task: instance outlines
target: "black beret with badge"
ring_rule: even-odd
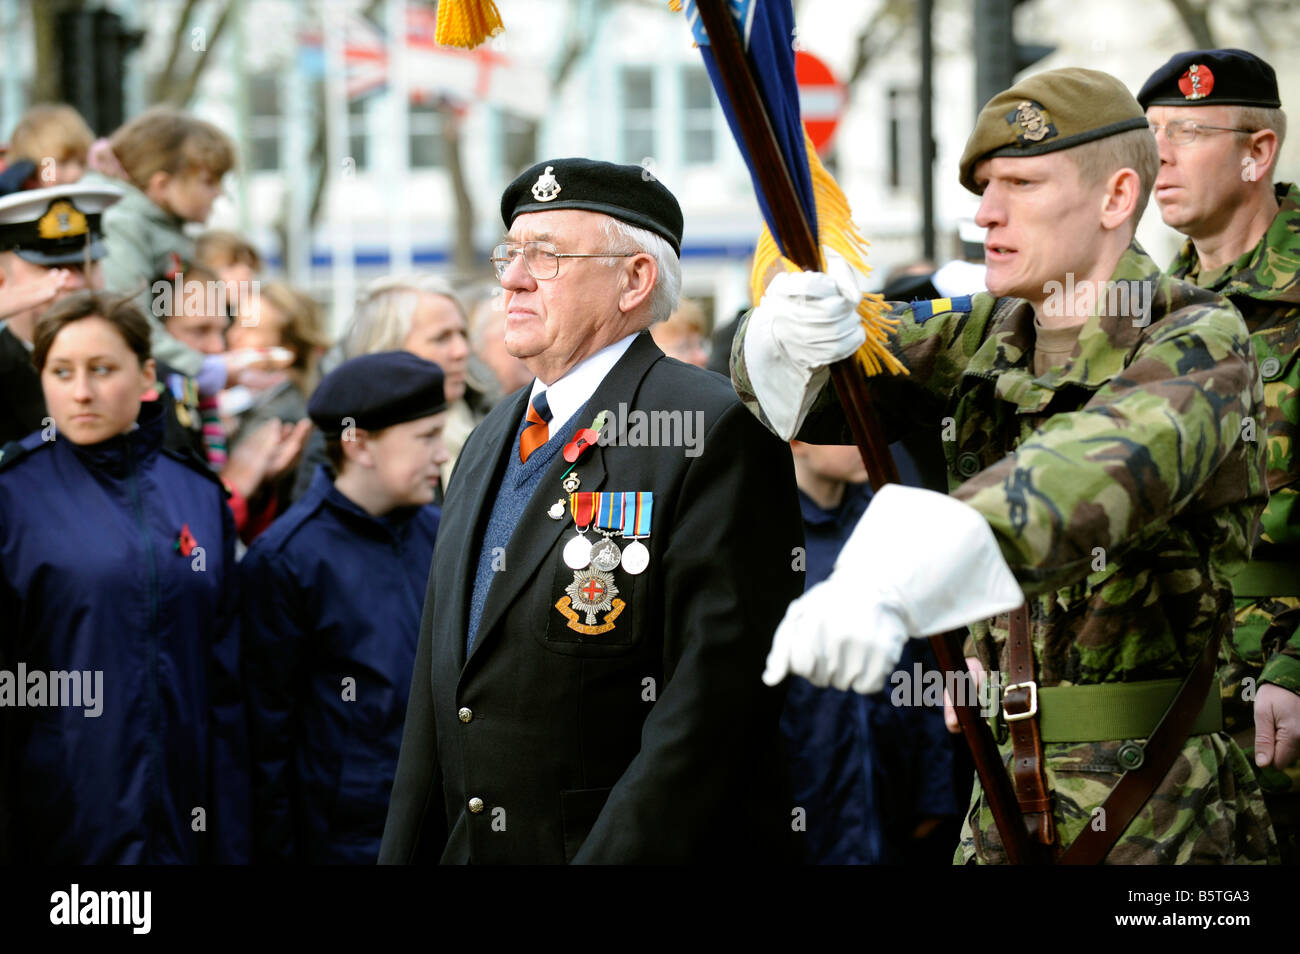
[[[666,239],[680,257],[683,217],[679,204],[671,192],[642,166],[616,164],[582,158],[561,158],[539,162],[522,173],[505,189],[501,202],[502,220],[508,230],[518,215],[560,209],[575,209],[601,213],[655,233]]]
[[[968,191],[981,194],[973,178],[974,165],[986,158],[1035,156],[1073,147],[1127,131],[1149,127],[1143,109],[1121,81],[1107,73],[1079,68],[1066,68],[1034,74],[993,97],[980,112],[960,161],[960,182]]]
[[[308,415],[325,435],[340,435],[350,423],[359,428],[373,431],[438,413],[446,409],[443,372],[438,365],[406,351],[390,351],[364,355],[343,362],[320,382],[309,401]]]
[[[103,257],[101,218],[103,211],[122,197],[122,191],[106,186],[70,184],[15,192],[0,198],[0,251],[11,251],[32,264],[47,266],[80,263],[89,255],[92,261]]]
[[[1143,86],[1137,97],[1143,109],[1152,106],[1205,106],[1228,105],[1276,108],[1281,106],[1275,71],[1268,63],[1250,52],[1238,49],[1214,49],[1178,53],[1153,73]]]

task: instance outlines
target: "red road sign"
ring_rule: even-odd
[[[832,139],[843,112],[846,99],[846,90],[823,61],[810,53],[800,50],[795,52],[795,67],[801,115],[808,133],[819,153],[824,154]]]

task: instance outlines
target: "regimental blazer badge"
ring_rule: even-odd
[[[589,567],[574,572],[574,579],[566,588],[566,594],[554,606],[567,620],[568,628],[585,635],[599,635],[613,630],[619,616],[627,604],[618,598],[619,591],[612,573]],[[601,612],[605,614],[604,622],[598,623],[598,616]],[[585,614],[585,622],[578,622],[580,613]]]

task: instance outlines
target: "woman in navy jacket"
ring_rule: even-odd
[[[33,353],[53,425],[5,447],[0,461],[0,854],[11,863],[88,864],[246,862],[248,787],[246,727],[238,683],[233,520],[219,483],[198,459],[163,448],[163,406],[140,400],[155,382],[148,323],[133,305],[88,292],[69,297],[52,308],[36,327]]]

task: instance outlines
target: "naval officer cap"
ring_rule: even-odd
[[[1131,130],[1149,128],[1144,111],[1124,84],[1108,73],[1080,68],[1066,68],[1035,74],[993,97],[981,110],[960,161],[960,181],[969,191],[979,194],[983,191],[976,185],[973,174],[976,164],[984,159],[998,157],[1030,157],[1066,149]]]
[[[0,198],[0,251],[11,251],[35,265],[53,266],[83,262],[89,245],[89,258],[97,260],[103,257],[101,218],[103,211],[122,197],[122,192],[112,187],[73,184],[15,192]]]
[[[1137,98],[1144,109],[1151,106],[1202,106],[1228,105],[1276,108],[1281,106],[1275,71],[1267,62],[1249,52],[1238,49],[1215,49],[1178,53],[1153,73],[1143,86]]]
[[[574,209],[602,213],[664,237],[680,257],[683,216],[677,200],[666,187],[640,165],[622,165],[582,158],[563,158],[542,161],[521,173],[504,191],[501,202],[501,216],[507,230],[520,214],[561,209]]]
[[[357,427],[373,431],[438,413],[446,409],[443,372],[438,365],[405,351],[390,351],[365,355],[345,361],[322,380],[311,397],[308,407],[309,416],[326,436],[340,435],[347,425],[347,419]]]

